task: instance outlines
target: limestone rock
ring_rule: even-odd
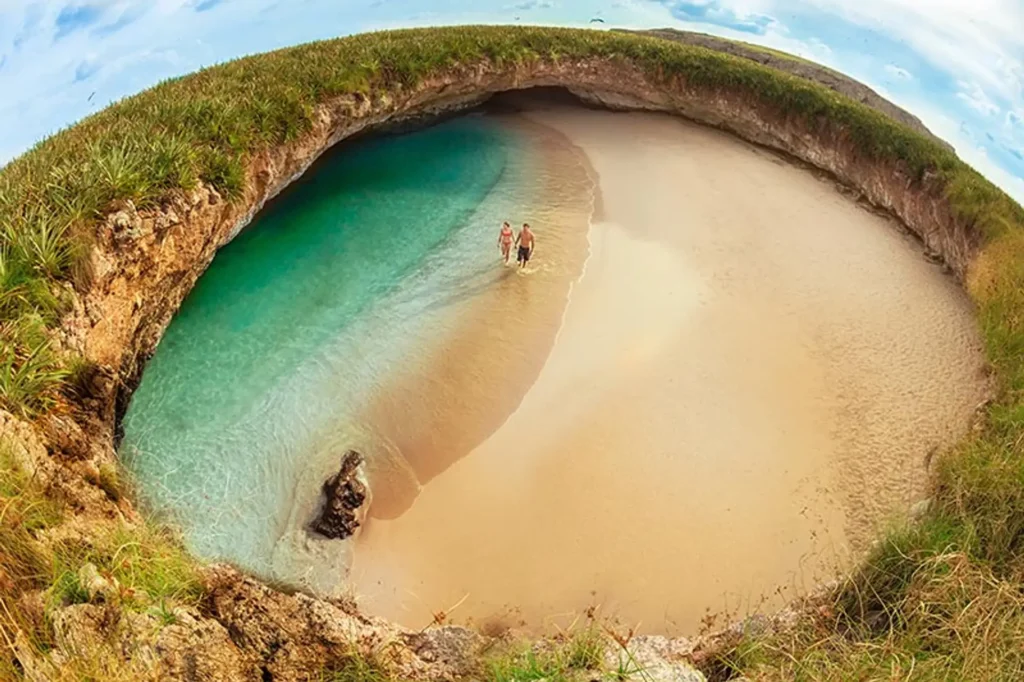
[[[106,221],[106,230],[116,242],[123,242],[135,238],[141,233],[142,219],[133,202],[129,200],[124,202],[123,208],[109,215]]]
[[[52,614],[52,623],[56,648],[52,658],[55,664],[60,665],[66,661],[80,657],[91,651],[99,651],[103,649],[107,639],[106,633],[108,629],[107,624],[106,611],[103,607],[90,604],[79,604],[60,609]]]
[[[645,636],[633,638],[628,645],[629,657],[620,647],[610,647],[606,654],[606,665],[615,670],[620,663],[632,669],[639,669],[635,676],[636,679],[643,679],[649,682],[706,682],[704,675],[690,664],[684,657],[689,648],[689,643],[684,640],[674,640],[661,636]]]
[[[275,590],[223,564],[204,568],[207,596],[205,616],[215,619],[225,628],[244,660],[252,660],[275,681],[316,679],[325,667],[343,660],[354,648],[365,653],[386,654],[398,679],[425,679],[434,680],[452,678],[449,661],[439,654],[437,661],[426,660],[407,647],[394,646],[406,633],[390,623],[349,613],[339,605],[313,598],[301,593],[291,595]]]
[[[79,570],[77,574],[80,586],[86,591],[90,602],[109,601],[117,594],[118,588],[115,579],[107,579],[100,575],[96,566],[91,563],[87,563]]]
[[[236,682],[259,678],[258,667],[251,656],[247,657],[233,643],[227,630],[219,623],[213,620],[196,618],[182,608],[175,612],[175,623],[162,629],[156,639],[154,650],[160,661],[161,679],[180,680],[187,682]]]
[[[320,513],[312,526],[312,531],[331,539],[344,539],[353,535],[360,524],[357,513],[366,500],[367,492],[365,485],[356,477],[363,460],[361,455],[354,451],[348,451],[343,458],[340,471],[324,483],[323,490],[326,500]]]
[[[916,520],[920,520],[930,511],[933,502],[931,498],[925,498],[915,503],[911,508],[909,514],[910,518]]]
[[[404,635],[405,644],[419,657],[426,662],[444,661],[456,678],[471,676],[478,668],[480,660],[479,655],[485,644],[485,639],[480,635],[468,629],[451,626]]]
[[[24,632],[19,630],[15,636],[13,647],[18,663],[21,667],[24,678],[27,682],[48,682],[56,677],[57,672],[50,661],[36,653],[36,647],[31,644]]]

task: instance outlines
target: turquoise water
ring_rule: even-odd
[[[218,254],[166,331],[125,416],[122,455],[150,508],[170,515],[182,525],[190,548],[204,559],[230,561],[262,575],[289,578],[304,567],[293,546],[280,558],[282,538],[303,524],[310,505],[306,491],[315,490],[346,447],[381,448],[379,434],[371,434],[354,416],[384,375],[417,354],[419,327],[430,311],[454,304],[469,291],[489,285],[495,278],[495,238],[499,217],[513,206],[516,179],[528,175],[529,160],[519,133],[483,116],[470,116],[417,133],[356,143],[323,161]]]

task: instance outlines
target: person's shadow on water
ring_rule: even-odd
[[[446,282],[445,293],[432,303],[424,307],[423,311],[433,311],[446,308],[477,297],[512,277],[516,274],[514,268],[502,266],[496,269],[493,265],[486,265],[481,267]]]

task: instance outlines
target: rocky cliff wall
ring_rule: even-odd
[[[952,150],[951,145],[932,134],[917,117],[884,98],[865,84],[820,64],[765,48],[701,33],[671,29],[654,29],[637,31],[623,31],[706,48],[747,59],[813,82],[833,90],[880,112]]]
[[[865,162],[842,126],[823,120],[812,129],[740,91],[707,92],[690,88],[681,80],[666,86],[652,83],[641,71],[613,60],[566,63],[540,63],[504,69],[485,67],[453,70],[397,95],[368,98],[353,96],[340,98],[318,108],[314,130],[297,142],[259,154],[249,162],[248,181],[242,198],[229,203],[208,187],[175,198],[158,210],[141,213],[129,203],[106,218],[91,258],[92,284],[65,328],[90,359],[114,370],[130,385],[178,307],[219,248],[232,239],[265,204],[301,174],[326,150],[348,137],[377,128],[473,107],[497,92],[538,87],[563,87],[589,104],[622,110],[645,110],[667,112],[732,132],[741,138],[784,153],[831,174],[870,203],[893,214],[914,233],[962,279],[981,238],[953,215],[935,178],[919,180],[898,164],[882,165]]]
[[[452,69],[398,93],[344,96],[318,107],[312,130],[298,141],[254,155],[249,162],[243,196],[229,202],[208,186],[175,196],[154,210],[140,211],[129,202],[118,207],[101,225],[90,259],[91,281],[63,326],[64,343],[80,350],[97,366],[85,398],[87,413],[78,420],[50,415],[43,423],[40,451],[60,452],[62,464],[47,463],[52,478],[65,480],[68,495],[78,506],[102,516],[133,515],[130,502],[122,500],[116,508],[83,482],[100,466],[114,461],[116,422],[149,357],[178,307],[221,246],[230,241],[262,207],[332,146],[354,135],[469,108],[500,92],[537,87],[564,87],[588,104],[616,109],[662,111],[727,130],[746,140],[779,151],[826,172],[876,206],[894,214],[962,279],[980,242],[979,235],[952,214],[936,178],[915,179],[901,164],[867,164],[847,132],[833,121],[821,120],[811,127],[743,90],[706,90],[690,87],[683,78],[656,84],[634,66],[615,59],[577,61],[541,61],[499,68],[487,65]],[[250,679],[255,673],[271,679],[302,679],[300,672],[313,670],[346,641],[392,638],[406,642],[409,670],[428,676],[447,675],[465,665],[466,653],[481,642],[459,630],[439,630],[428,636],[403,633],[383,623],[366,620],[338,605],[282,594],[224,568],[208,569],[209,595],[206,610],[181,615],[182,626],[151,647],[150,655],[164,660],[173,678],[199,669],[202,679]],[[80,605],[60,616],[77,632],[90,630],[94,606]],[[651,639],[672,662],[693,654],[693,644]]]

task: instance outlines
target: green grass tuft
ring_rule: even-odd
[[[552,682],[567,682],[615,675],[613,671],[605,670],[605,653],[609,646],[609,641],[595,623],[584,627],[574,628],[540,647],[524,643],[515,643],[493,655],[486,661],[486,679],[492,682],[530,682],[548,679]]]
[[[567,668],[575,670],[598,670],[603,666],[605,652],[608,647],[608,640],[598,627],[593,625],[571,631],[563,645],[560,654]]]
[[[69,373],[47,339],[25,340],[20,346],[17,341],[29,336],[30,332],[24,331],[24,327],[14,327],[12,335],[14,342],[4,339],[0,341],[0,407],[4,407],[15,413],[24,416],[46,409],[55,403],[57,395]]]
[[[88,563],[95,564],[101,576],[116,582],[119,589],[118,599],[123,607],[133,610],[145,610],[154,605],[170,601],[183,605],[195,605],[202,594],[202,585],[195,562],[183,549],[177,537],[167,529],[156,527],[118,525],[100,532],[94,538],[60,541],[53,549],[53,579],[50,598],[54,606],[88,602],[88,595],[78,579],[78,571]]]
[[[33,473],[22,468],[16,456],[13,443],[0,438],[0,678],[17,670],[14,642],[20,634],[30,646],[37,650],[45,650],[52,646],[52,637],[41,605],[23,597],[28,592],[45,588],[51,583],[50,562],[47,550],[37,539],[37,534],[60,523],[63,517],[62,506]]]
[[[544,680],[551,682],[566,682],[568,678],[568,670],[558,656],[545,652],[536,652],[532,648],[526,647],[521,650],[512,652],[492,659],[487,664],[487,679],[491,682],[533,682]]]
[[[392,662],[387,657],[387,647],[367,653],[353,644],[344,655],[323,670],[320,676],[320,682],[398,682]]]

